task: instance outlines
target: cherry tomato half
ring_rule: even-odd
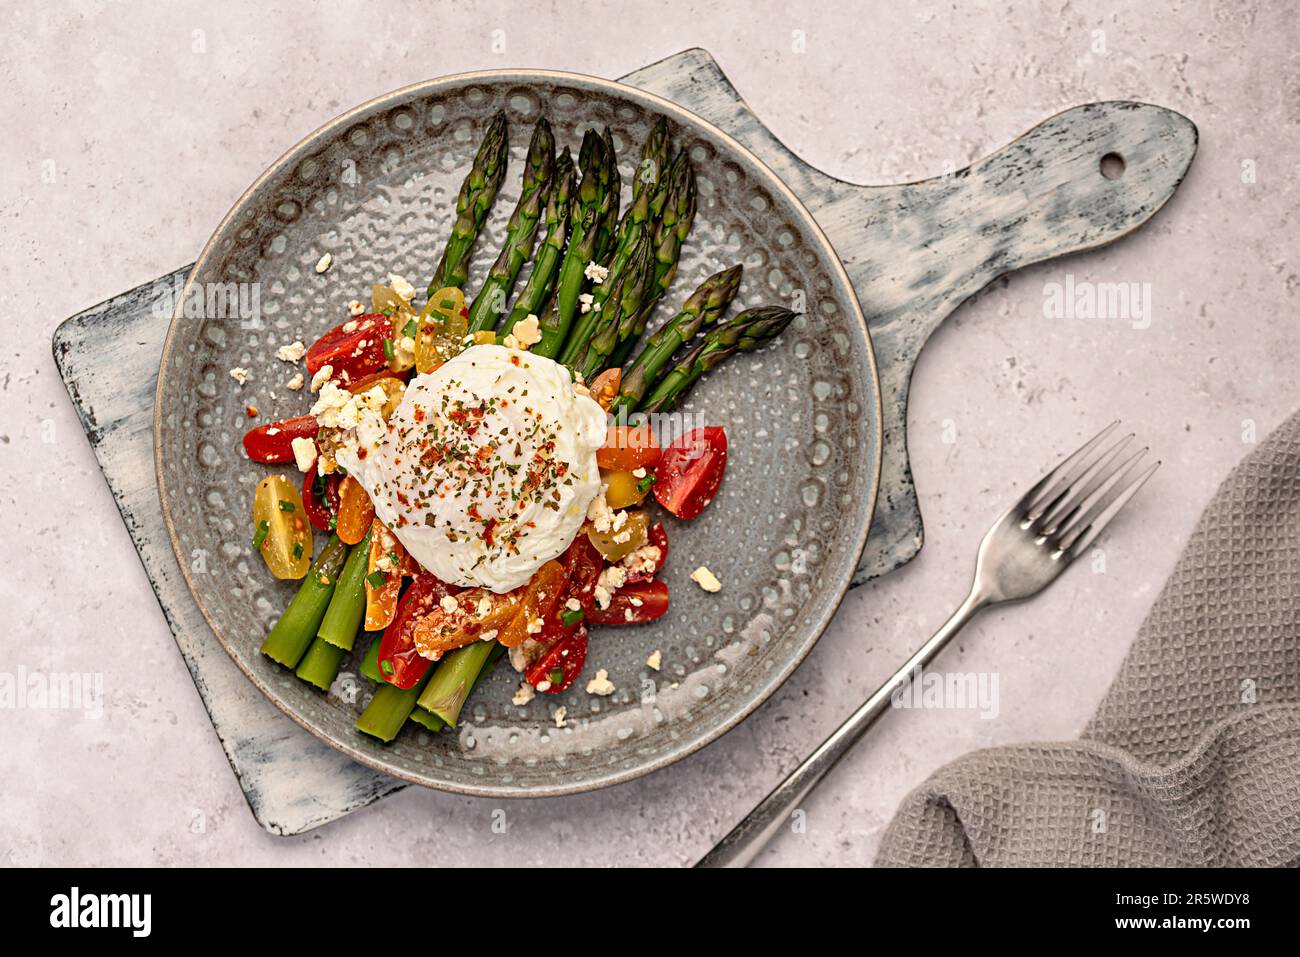
[[[655,620],[665,614],[669,606],[669,589],[663,581],[649,580],[625,585],[614,592],[607,608],[603,609],[594,606],[585,610],[585,618],[589,623],[599,625],[615,625],[640,624]]]
[[[656,522],[649,530],[646,545],[656,547],[659,553],[651,568],[633,567],[628,570],[625,581],[628,584],[649,580],[655,577],[665,564],[668,553],[668,541],[666,530],[661,522]]]
[[[541,693],[556,694],[564,692],[572,686],[584,666],[588,647],[588,636],[586,626],[580,622],[569,629],[565,629],[561,636],[540,659],[525,672],[525,680]]]
[[[398,688],[409,689],[415,686],[433,663],[415,650],[414,633],[416,624],[440,605],[443,596],[456,594],[461,590],[456,586],[448,584],[422,569],[416,576],[398,603],[394,618],[383,632],[378,658],[378,667],[385,680]]]
[[[312,466],[304,476],[301,495],[305,512],[312,526],[318,530],[327,532],[332,531],[340,500],[338,489],[340,480],[337,472],[320,477],[318,469],[318,462],[313,462]]]
[[[389,317],[379,313],[371,313],[351,319],[329,331],[310,347],[306,356],[306,370],[312,377],[322,366],[329,365],[332,369],[331,378],[345,384],[387,369],[384,343],[392,337],[392,323]]]
[[[314,416],[304,415],[257,427],[250,430],[243,437],[244,448],[252,460],[264,463],[280,463],[294,461],[292,442],[297,437],[316,438],[319,428]]]
[[[677,517],[690,520],[699,515],[715,497],[725,471],[727,452],[727,441],[724,429],[720,427],[704,427],[683,434],[665,450],[656,473],[657,478],[653,486],[654,495],[662,506]]]
[[[597,462],[600,468],[630,472],[639,468],[652,468],[660,461],[661,451],[649,424],[635,425],[613,425],[608,427],[604,445],[597,453]]]

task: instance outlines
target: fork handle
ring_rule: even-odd
[[[908,681],[914,670],[928,665],[964,625],[990,601],[973,587],[971,592],[959,607],[929,640],[923,645],[806,759],[775,788],[729,833],[694,866],[704,868],[744,867],[750,864],[819,782],[889,707],[893,692]]]

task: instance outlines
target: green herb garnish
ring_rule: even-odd
[[[259,522],[254,536],[252,542],[253,547],[256,551],[261,548],[269,533],[269,522],[264,520]]]
[[[648,491],[656,482],[656,477],[654,473],[649,473],[639,481],[637,487],[639,492],[644,493]]]
[[[292,557],[296,560],[301,558],[304,550],[302,542],[296,542],[292,550]]]
[[[378,589],[384,586],[388,580],[386,575],[383,571],[377,570],[366,576],[366,581],[373,589]]]
[[[392,339],[387,338],[383,340],[383,349],[386,360],[390,362],[394,361],[395,357],[395,349]]]
[[[280,500],[278,506],[280,511],[288,513],[292,513],[296,511],[296,506],[292,501],[284,500]]]
[[[561,615],[561,620],[565,627],[571,627],[584,619],[584,613],[581,609],[565,610]]]

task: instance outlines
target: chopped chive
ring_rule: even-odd
[[[560,617],[565,627],[570,627],[584,619],[584,613],[581,609],[565,610]]]
[[[564,675],[563,670],[559,668],[554,668],[548,674],[548,679],[552,685],[558,685],[563,681]]]
[[[328,526],[331,531],[336,530],[337,526],[337,515],[331,515],[328,522]]]
[[[385,358],[391,363],[395,358],[395,349],[392,339],[387,338],[383,340],[383,347]]]
[[[388,553],[388,557],[393,564],[396,565],[400,562],[400,559],[396,552],[391,551]]]
[[[259,522],[254,536],[252,542],[253,548],[256,550],[261,548],[269,533],[269,522],[265,520]]]
[[[403,335],[409,337],[413,338],[418,330],[418,325],[416,320],[413,318],[406,323],[402,330]]]
[[[378,589],[384,586],[387,582],[387,576],[383,571],[377,570],[367,575],[365,580],[373,589]]]
[[[296,560],[301,558],[304,551],[303,544],[300,542],[296,542],[292,550],[293,558]]]
[[[643,493],[647,491],[653,486],[656,481],[656,477],[654,473],[649,473],[637,483],[638,491]]]
[[[449,311],[455,309],[455,301],[450,299],[442,299],[439,304],[439,308]]]
[[[387,306],[380,310],[381,313],[386,316],[391,318],[395,312],[391,306]]]
[[[379,667],[383,674],[387,675],[391,675],[394,670],[390,660],[386,659],[382,659],[379,663]]]
[[[296,506],[292,501],[284,500],[280,500],[278,506],[280,511],[288,513],[292,513],[296,511]]]

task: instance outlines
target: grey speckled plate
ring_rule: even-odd
[[[605,80],[544,71],[501,71],[450,77],[393,92],[339,117],[292,148],[241,197],[205,247],[190,277],[162,356],[155,414],[155,453],[162,508],[176,554],[202,612],[232,659],[275,704],[312,733],[355,759],[414,783],[477,795],[538,796],[575,793],[628,780],[677,760],[718,737],[762,703],[807,655],[840,603],[865,542],[877,495],[882,427],[877,373],[863,315],[840,262],[811,215],[773,173],[735,140],[666,100]],[[689,525],[669,518],[671,611],[651,626],[594,629],[585,676],[571,692],[516,707],[509,702],[519,678],[503,665],[476,692],[457,731],[434,736],[408,727],[391,746],[372,741],[352,728],[368,693],[349,661],[330,695],[318,693],[259,654],[258,646],[296,587],[272,578],[250,547],[252,491],[268,470],[247,460],[240,445],[249,403],[258,407],[260,423],[305,412],[311,399],[284,387],[296,369],[273,358],[277,346],[298,339],[308,342],[346,317],[345,304],[394,271],[422,287],[448,232],[456,191],[492,111],[505,107],[511,120],[512,167],[475,254],[470,287],[482,281],[518,192],[518,171],[533,121],[545,111],[560,143],[575,149],[585,128],[610,125],[627,182],[653,117],[668,116],[676,145],[691,150],[699,180],[700,206],[674,288],[655,319],[660,322],[705,275],[740,260],[747,269],[736,309],[765,302],[793,303],[807,310],[774,345],[725,365],[701,383],[682,410],[726,427],[730,440],[728,472],[721,491],[707,512]],[[255,283],[261,306],[254,318],[185,318],[184,304],[227,283]],[[607,699],[587,695],[582,687],[597,668],[606,668],[618,691]],[[716,571],[725,586],[719,594],[705,595],[688,578],[700,563]],[[335,264],[322,276],[312,268],[325,251]],[[227,373],[235,366],[251,372],[242,388]],[[644,664],[655,649],[662,651],[661,672]],[[568,709],[563,730],[552,721],[558,706]]]

